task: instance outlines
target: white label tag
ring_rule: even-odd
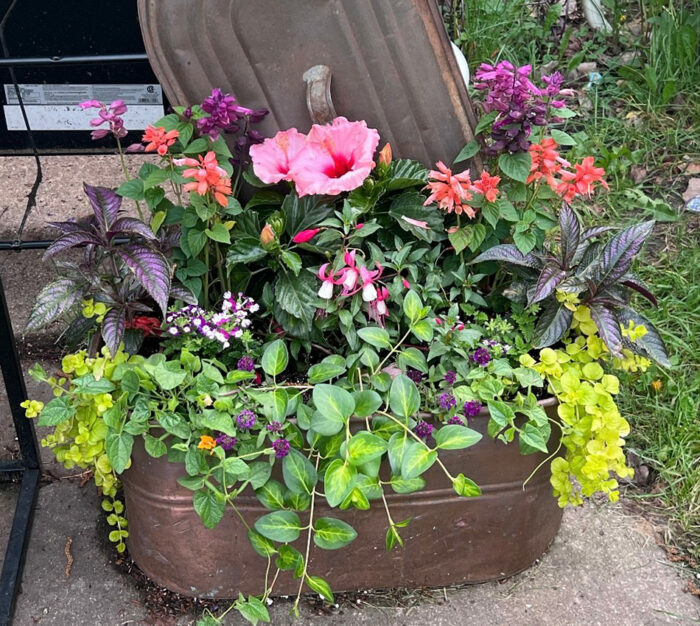
[[[164,112],[162,104],[162,88],[158,85],[118,85],[114,84],[78,85],[23,84],[19,86],[31,129],[39,131],[60,130],[67,131],[94,130],[89,121],[97,116],[95,109],[83,110],[77,105],[81,102],[94,99],[108,104],[117,99],[123,100],[128,105],[128,112],[122,116],[127,130],[141,130],[162,116]],[[22,131],[26,130],[18,99],[13,85],[4,84],[4,93],[7,104],[3,107],[8,131]]]

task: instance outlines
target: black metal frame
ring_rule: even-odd
[[[41,472],[39,450],[33,423],[25,417],[21,403],[27,399],[27,393],[15,340],[3,285],[0,277],[0,365],[20,450],[20,459],[7,462],[0,463],[0,478],[21,479],[21,484],[0,578],[0,626],[8,626],[12,618],[32,525],[33,515]],[[3,45],[5,58],[0,58],[0,67],[9,67],[18,97],[28,132],[33,155],[37,162],[37,178],[33,187],[38,188],[41,181],[41,164],[27,117],[13,70],[14,66],[69,64],[92,64],[143,61],[148,57],[142,54],[131,54],[61,57],[11,58]],[[26,249],[46,249],[51,241],[21,241],[23,227],[32,205],[33,198],[31,194],[16,240],[12,241],[0,241],[0,251],[20,251]],[[19,151],[9,156],[20,155]]]

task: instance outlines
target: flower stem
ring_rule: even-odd
[[[127,181],[131,180],[131,178],[126,167],[124,153],[119,137],[115,137],[117,144],[122,170],[126,180]],[[143,214],[140,205],[139,201],[135,201],[139,217],[143,222]]]
[[[306,548],[304,560],[304,566],[300,581],[296,598],[291,612],[295,614],[298,612],[298,605],[307,573],[311,542],[311,538],[313,533],[313,518],[314,512],[316,491],[312,489],[309,517],[309,523],[308,527]],[[318,470],[320,455],[317,454],[315,468]]]
[[[434,450],[428,446],[427,443],[411,430],[402,422],[396,418],[392,415],[384,411],[378,411],[378,413],[387,417],[399,425],[409,434],[417,441],[429,450],[432,451]],[[448,478],[452,481],[454,481],[454,477],[450,473],[442,462],[438,457],[436,461]]]

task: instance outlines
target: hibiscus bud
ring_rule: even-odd
[[[314,228],[301,231],[294,236],[292,241],[295,243],[300,244],[306,243],[313,239],[316,235],[322,229],[318,228]]]
[[[269,224],[266,224],[262,230],[260,236],[260,240],[262,245],[265,250],[269,249],[275,243],[276,237],[275,232]]]
[[[279,211],[275,211],[268,217],[267,222],[272,228],[274,232],[277,236],[280,236],[284,230],[286,220],[284,214]]]
[[[391,145],[387,142],[380,152],[378,161],[381,166],[387,166],[391,163],[392,159],[392,152]]]

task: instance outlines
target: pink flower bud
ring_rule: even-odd
[[[406,289],[410,289],[410,283],[404,278],[402,278],[403,287]]]
[[[299,244],[306,243],[313,239],[316,235],[322,229],[318,228],[314,228],[301,231],[294,236],[292,240],[295,243]]]
[[[359,230],[363,228],[364,227],[364,223],[358,223],[355,227],[356,230]]]

